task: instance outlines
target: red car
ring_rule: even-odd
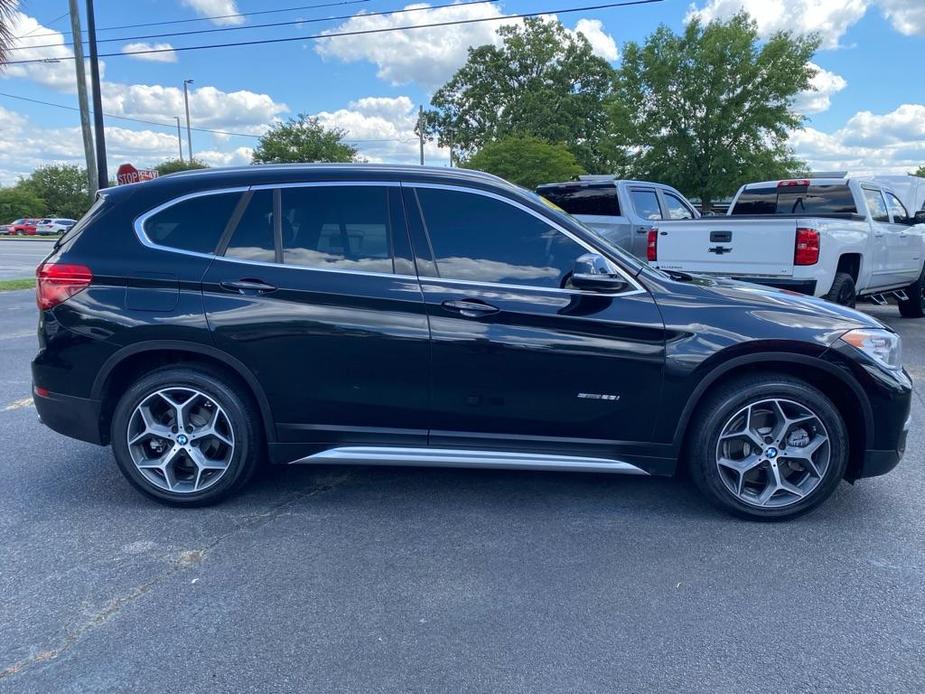
[[[25,218],[14,221],[11,225],[12,233],[16,234],[31,235],[36,235],[36,230],[37,220],[32,218]]]

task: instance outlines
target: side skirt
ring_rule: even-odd
[[[350,464],[431,467],[509,469],[601,472],[640,475],[650,474],[634,465],[619,460],[591,457],[453,449],[349,446],[330,449],[291,461],[290,464]]]

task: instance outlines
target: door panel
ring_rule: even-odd
[[[861,188],[869,212],[874,253],[874,257],[871,282],[872,288],[882,288],[894,286],[901,282],[901,273],[897,264],[900,240],[898,234],[894,233],[885,200],[879,190],[870,188]]]
[[[368,203],[345,210],[336,201],[363,197],[361,190],[318,188],[319,196],[287,200],[286,191],[275,193],[271,228],[277,239],[277,256],[327,266],[323,269],[276,263],[261,263],[219,257],[213,262],[203,281],[207,315],[216,345],[249,366],[265,389],[281,442],[306,442],[326,445],[375,442],[423,445],[427,438],[429,334],[419,284],[413,276],[339,269],[338,265],[382,267],[384,248],[380,231],[387,220],[373,217]],[[382,189],[382,201],[391,234],[400,239],[394,247],[407,247],[399,188]],[[229,248],[264,251],[240,225],[230,239]],[[252,215],[255,224],[265,223],[266,213]],[[247,244],[236,244],[237,235],[251,237]]]
[[[659,396],[664,356],[664,331],[658,310],[648,293],[636,287],[620,296],[570,290],[563,276],[576,257],[590,250],[540,216],[484,193],[458,190],[435,194],[424,187],[405,187],[406,209],[422,212],[423,221],[410,218],[415,255],[422,255],[420,248],[432,249],[436,259],[418,260],[422,289],[430,322],[432,341],[432,404],[430,445],[440,447],[464,446],[511,450],[556,451],[561,453],[612,455],[621,442],[648,441]]]

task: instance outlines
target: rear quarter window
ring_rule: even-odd
[[[537,189],[537,193],[569,214],[576,215],[621,216],[616,187],[612,185],[604,186],[542,186]]]
[[[240,192],[207,194],[201,195],[176,202],[148,216],[143,225],[144,233],[151,242],[157,245],[179,250],[202,253],[213,253],[240,199]]]

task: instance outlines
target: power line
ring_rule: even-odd
[[[277,9],[236,13],[221,15],[141,23],[97,28],[97,32],[152,26],[157,26],[205,21],[279,13],[334,6],[357,4],[369,2],[371,0],[339,0],[341,1],[289,7]],[[59,32],[48,32],[44,34],[38,34],[34,37],[58,36]],[[47,23],[53,24],[68,15],[65,14]],[[32,34],[32,31],[24,35],[16,38],[23,38]],[[62,34],[72,35],[72,32],[60,32]]]
[[[102,39],[98,39],[96,43],[109,43],[150,39],[168,38],[211,33],[246,30],[308,24],[330,21],[347,20],[357,16],[365,17],[371,17],[400,14],[447,8],[462,7],[473,5],[498,3],[503,0],[471,0],[467,2],[448,3],[439,5],[409,7],[402,9],[372,12],[359,15],[353,14],[294,20],[239,26],[221,27],[180,32],[167,32],[163,33]],[[73,48],[72,44],[46,44],[10,47],[10,51],[44,48]]]
[[[72,111],[79,111],[79,108],[75,107],[2,92],[0,92],[0,96],[21,101]],[[104,117],[109,118],[168,128],[172,130],[176,127],[175,123],[169,123],[107,113],[103,112]],[[191,127],[194,131],[238,137],[260,139],[260,135],[249,133],[243,133],[199,127]],[[357,143],[370,142],[413,142],[413,138],[376,138],[358,139],[344,138],[344,141]]]
[[[665,0],[627,0],[622,2],[615,2],[571,8],[554,9],[489,17],[460,20],[451,20],[426,24],[337,32],[278,38],[165,48],[151,49],[123,52],[101,53],[98,57],[113,57],[142,55],[259,45],[277,44],[298,41],[305,41],[341,37],[369,35],[421,29],[474,24],[479,23],[536,17],[551,14],[567,14],[631,6],[645,5],[663,2]],[[14,61],[8,61],[6,65],[43,63],[49,58],[40,58]],[[62,56],[51,60],[73,60],[73,56]]]

